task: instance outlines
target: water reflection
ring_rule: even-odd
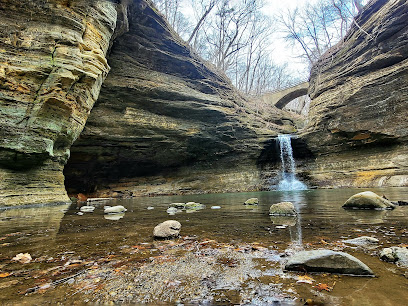
[[[289,231],[291,243],[288,249],[299,250],[303,249],[302,226],[301,217],[302,209],[306,204],[305,191],[293,190],[295,191],[284,191],[280,192],[280,202],[293,202],[296,212],[296,216],[290,218],[288,217],[284,217],[285,219],[280,218],[282,223],[289,225]],[[279,222],[279,220],[273,220],[274,223]],[[271,216],[271,221],[273,218]]]

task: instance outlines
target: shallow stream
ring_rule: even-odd
[[[379,260],[378,253],[384,247],[408,244],[408,206],[401,206],[391,211],[364,211],[344,210],[340,207],[351,195],[364,190],[358,189],[336,189],[287,192],[274,191],[266,192],[200,195],[123,199],[97,204],[94,212],[78,215],[80,204],[18,209],[0,210],[0,304],[80,304],[95,302],[103,303],[190,304],[221,305],[239,304],[258,305],[322,305],[406,305],[408,301],[408,269]],[[283,272],[282,265],[287,257],[298,250],[320,248],[344,251],[360,259],[374,271],[376,278],[321,274]],[[173,241],[153,241],[152,230],[159,223],[169,219],[176,220],[182,224],[181,237]],[[292,201],[300,214],[295,218],[269,217],[269,205],[283,201]],[[170,202],[198,202],[205,205],[205,209],[189,212],[181,211],[170,217],[166,211]],[[368,248],[346,246],[341,240],[365,235],[380,239],[378,247]],[[371,189],[391,200],[408,200],[408,188]],[[120,220],[105,219],[103,205],[124,205],[128,210]],[[24,264],[10,260],[19,253],[29,253],[33,261]],[[259,198],[259,206],[245,206],[243,201],[253,197]],[[217,210],[211,206],[221,206]]]

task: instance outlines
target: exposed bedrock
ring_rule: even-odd
[[[404,0],[389,1],[379,0],[369,2],[359,16],[344,40],[324,54],[320,60],[313,67],[310,82],[309,94],[312,100],[310,108],[310,116],[306,130],[302,136],[311,151],[317,156],[315,161],[311,161],[300,170],[310,175],[314,184],[320,186],[408,186],[408,106],[408,2]]]
[[[109,58],[110,72],[102,87],[99,98],[93,109],[83,132],[71,149],[71,157],[64,171],[68,192],[74,194],[80,192],[102,196],[109,195],[141,195],[256,190],[265,188],[265,181],[261,176],[261,166],[257,163],[266,141],[284,129],[274,124],[267,130],[265,122],[246,107],[247,101],[235,90],[226,76],[201,59],[187,46],[148,2],[136,1],[130,5],[128,14],[129,30],[114,41]]]
[[[69,156],[69,148],[82,130],[92,107],[98,96],[101,84],[110,69],[105,56],[116,25],[117,15],[116,5],[110,1],[60,0],[36,1],[32,0],[16,1],[1,0],[0,5],[0,188],[0,205],[9,205],[33,203],[66,202],[68,198],[64,186],[63,167]]]

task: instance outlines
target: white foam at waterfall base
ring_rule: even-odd
[[[282,168],[281,175],[281,179],[278,184],[276,188],[278,190],[284,191],[303,190],[307,190],[307,185],[300,181],[296,177],[296,170],[295,161],[293,156],[293,152],[291,144],[291,135],[278,135],[278,139],[280,148],[281,168]]]

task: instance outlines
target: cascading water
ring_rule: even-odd
[[[280,154],[282,171],[281,174],[281,180],[277,186],[277,190],[287,191],[296,190],[306,190],[307,186],[296,178],[296,172],[295,161],[293,157],[293,153],[291,143],[291,135],[278,135],[278,139],[280,148]]]

